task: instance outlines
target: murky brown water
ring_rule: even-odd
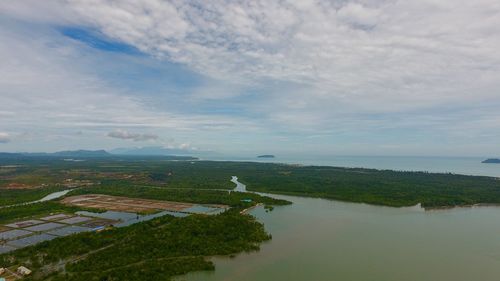
[[[191,281],[240,281],[259,280],[288,281],[310,280],[321,281],[364,281],[388,281],[437,280],[441,281],[500,280],[500,208],[492,207],[468,208],[425,212],[416,208],[402,209],[308,198],[277,196],[293,201],[295,205],[275,208],[273,212],[267,213],[261,208],[255,209],[253,213],[273,236],[273,240],[262,245],[261,251],[248,254],[241,254],[234,258],[215,258],[216,272],[201,272],[193,273],[179,279]]]

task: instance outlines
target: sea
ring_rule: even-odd
[[[481,163],[486,157],[440,157],[406,156],[327,156],[295,157],[277,155],[275,158],[263,158],[244,156],[239,156],[231,157],[227,156],[221,157],[210,157],[205,160],[251,161],[254,162],[266,162],[303,165],[332,166],[341,167],[360,168],[383,169],[401,171],[421,171],[437,173],[447,173],[484,176],[496,177],[500,177],[500,164],[486,163]]]

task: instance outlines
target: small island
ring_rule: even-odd
[[[258,158],[276,158],[274,157],[276,156],[267,154],[265,155],[260,155],[256,157]]]
[[[496,158],[489,158],[491,159],[487,159],[483,161],[481,162],[483,163],[495,163],[500,164],[500,159]]]

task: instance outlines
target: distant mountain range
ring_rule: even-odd
[[[496,158],[491,158],[489,159],[485,159],[487,160],[482,161],[482,163],[499,163],[500,165],[500,159]]]
[[[23,153],[25,152],[17,153],[6,153],[4,152],[0,153],[0,157],[31,157],[29,156],[36,157],[41,157],[45,156],[50,157],[50,156],[57,157],[106,157],[112,155],[104,150],[76,150],[74,151],[63,151],[51,153],[47,153],[43,152],[39,153]]]
[[[82,150],[66,151],[62,151],[51,153],[12,153],[0,152],[0,158],[6,159],[10,159],[32,157],[44,157],[67,158],[112,158],[135,157],[143,156],[168,158],[170,160],[194,160],[199,158],[188,156],[180,156],[172,155],[181,151],[166,150],[161,153],[156,153],[152,150],[125,150],[115,149],[112,154],[104,150]]]
[[[106,157],[112,155],[104,150],[76,150],[74,151],[62,151],[53,153],[51,154],[55,156],[68,157]]]

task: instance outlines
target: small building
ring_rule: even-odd
[[[23,276],[26,276],[31,274],[32,272],[31,270],[23,266],[19,266],[17,269],[17,273]]]
[[[6,272],[5,268],[0,268],[0,275],[2,275]],[[1,278],[0,280],[1,281]]]

